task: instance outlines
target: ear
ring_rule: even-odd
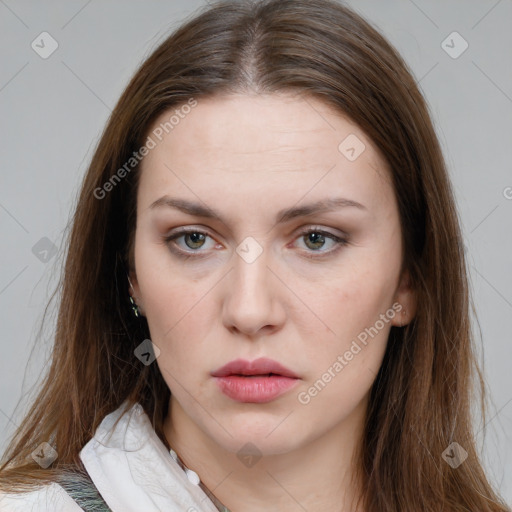
[[[144,312],[143,302],[141,298],[141,294],[140,289],[135,271],[131,270],[128,276],[129,293],[132,298],[137,305],[139,309],[140,314],[145,317],[145,310]]]
[[[401,309],[396,309],[397,313],[391,321],[392,325],[399,327],[402,327],[410,323],[416,315],[417,301],[416,293],[412,285],[409,271],[405,270],[402,274],[400,281],[395,293],[394,304],[396,303],[400,305]]]

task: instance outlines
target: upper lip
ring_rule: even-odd
[[[293,372],[276,361],[266,358],[260,358],[253,361],[249,361],[242,359],[237,359],[230,362],[211,373],[212,376],[217,377],[223,377],[233,375],[263,375],[274,374],[292,378],[299,378]]]

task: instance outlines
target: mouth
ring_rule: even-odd
[[[267,374],[251,374],[253,375],[245,374],[231,374],[226,376],[236,376],[249,378],[264,377],[278,377],[283,376],[279,374],[269,373]]]
[[[239,359],[233,361],[211,373],[218,385],[221,392],[234,401],[245,403],[266,403],[272,401],[286,392],[296,385],[300,379],[296,374],[276,361],[264,357],[251,362]]]
[[[251,362],[243,359],[237,359],[232,361],[211,373],[212,377],[224,377],[232,375],[250,377],[264,377],[279,376],[291,378],[299,378],[296,374],[278,362],[267,358],[260,358]]]

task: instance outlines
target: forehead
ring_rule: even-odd
[[[216,196],[236,193],[251,196],[266,194],[277,198],[284,193],[298,200],[300,195],[310,194],[310,199],[335,187],[342,187],[347,194],[360,195],[365,190],[367,195],[376,195],[383,182],[387,185],[386,163],[364,132],[348,118],[316,98],[276,93],[269,95],[235,94],[198,99],[194,107],[180,109],[179,105],[163,113],[153,124],[149,133],[156,146],[144,157],[141,168],[140,193],[144,205],[149,205],[158,189],[161,194],[179,189],[189,197],[194,193],[210,197],[214,191]]]

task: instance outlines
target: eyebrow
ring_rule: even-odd
[[[306,216],[317,213],[333,211],[341,208],[352,207],[362,210],[367,210],[365,206],[355,201],[345,198],[337,197],[335,198],[327,198],[311,203],[296,207],[292,207],[280,210],[276,216],[275,223],[282,223],[287,222],[297,217]],[[208,207],[183,199],[170,197],[165,195],[155,201],[150,205],[149,209],[154,209],[160,207],[167,207],[179,210],[185,213],[193,216],[218,219],[226,224],[219,213]]]

